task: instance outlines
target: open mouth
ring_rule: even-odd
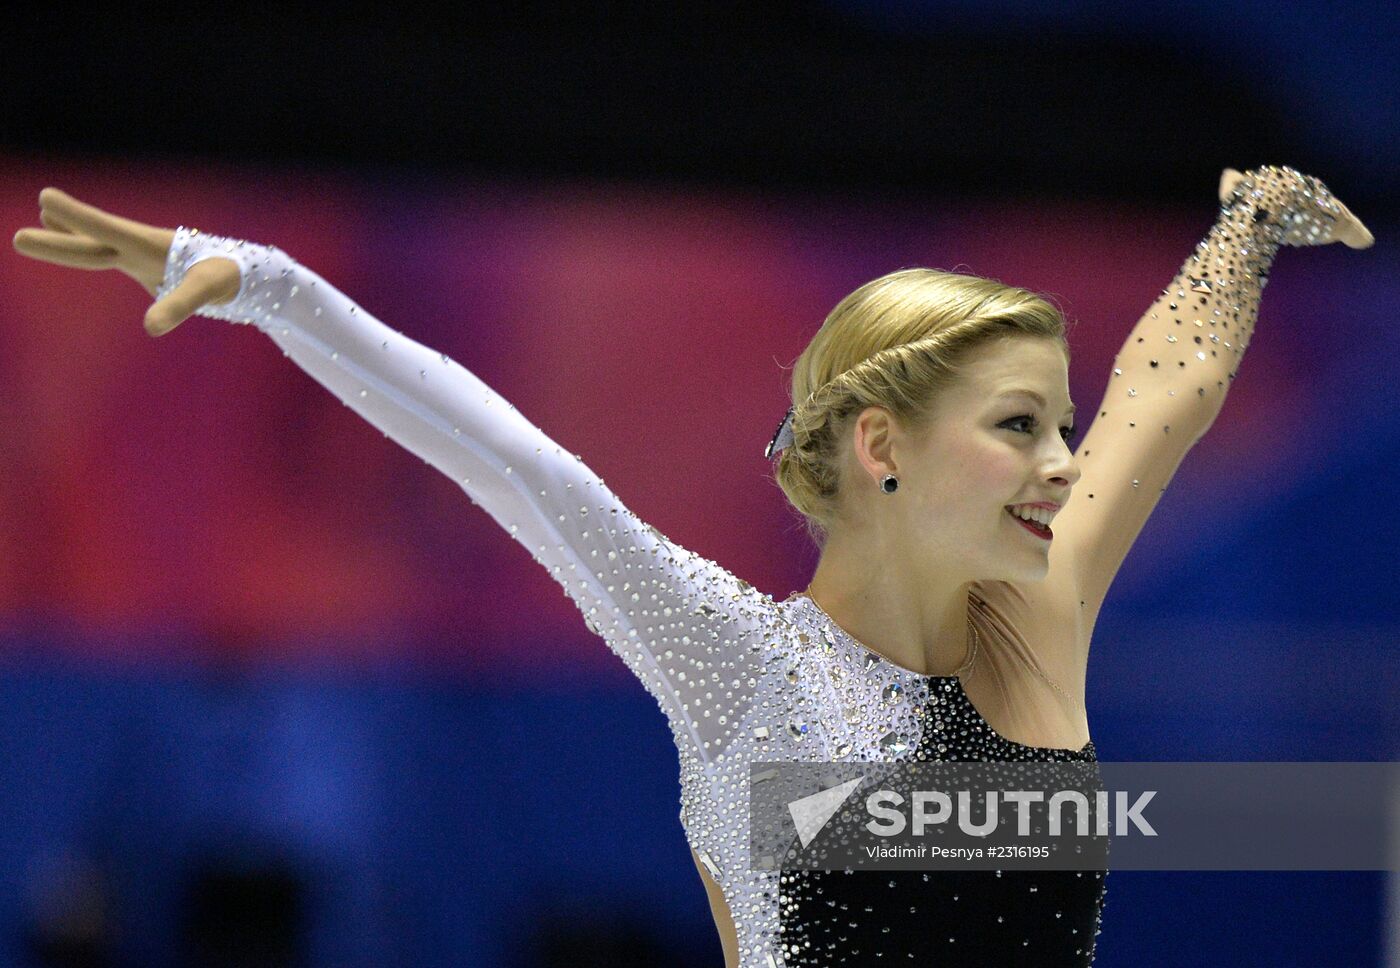
[[[1041,524],[1036,521],[1024,519],[1007,507],[1006,512],[1015,522],[1037,537],[1046,540],[1053,538],[1053,532],[1049,526]]]

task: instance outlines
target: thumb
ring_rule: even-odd
[[[226,303],[237,295],[241,280],[237,263],[230,259],[211,258],[199,262],[190,268],[176,288],[148,309],[143,324],[149,335],[156,337],[168,333],[203,306],[212,303]]]
[[[1239,182],[1243,180],[1245,176],[1240,172],[1232,168],[1226,167],[1222,172],[1218,188],[1218,197],[1223,203]]]

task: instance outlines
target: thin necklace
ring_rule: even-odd
[[[1037,664],[1035,670],[1039,676],[1066,700],[1072,708],[1078,709],[1080,704],[1067,693],[1054,681],[1043,672]]]
[[[959,678],[972,667],[978,651],[979,635],[969,613],[968,618],[969,642],[966,659],[951,675],[955,678]],[[863,649],[872,654],[889,661],[890,660],[861,642],[839,625],[814,598],[811,594],[810,583],[802,593],[830,623]],[[943,678],[930,676],[928,678]]]

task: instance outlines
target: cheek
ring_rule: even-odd
[[[991,442],[984,441],[963,445],[953,456],[954,466],[961,469],[962,475],[969,485],[967,490],[981,495],[985,498],[995,498],[1008,488],[1017,489],[1019,480],[1023,472],[1022,464],[1017,454],[1009,448],[998,446]]]
[[[987,443],[968,442],[946,450],[940,459],[941,469],[931,478],[939,483],[931,497],[934,502],[951,512],[962,514],[993,506],[1000,507],[1024,491],[1022,484],[1023,470],[1014,453]]]

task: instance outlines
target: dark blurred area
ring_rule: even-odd
[[[1239,1],[1221,4],[818,2],[517,4],[493,10],[466,4],[408,8],[295,3],[162,6],[155,16],[60,4],[25,7],[10,16],[0,64],[0,138],[13,150],[317,165],[395,171],[394,179],[443,170],[523,178],[571,176],[642,181],[958,195],[1191,200],[1224,168],[1283,162],[1322,173],[1356,211],[1376,217],[1394,210],[1400,145],[1397,19],[1391,4]]]
[[[192,866],[185,878],[179,916],[181,930],[179,942],[186,964],[223,968],[298,968],[306,964],[304,928],[306,884],[295,868],[287,863],[251,864],[236,858],[208,858]]]

